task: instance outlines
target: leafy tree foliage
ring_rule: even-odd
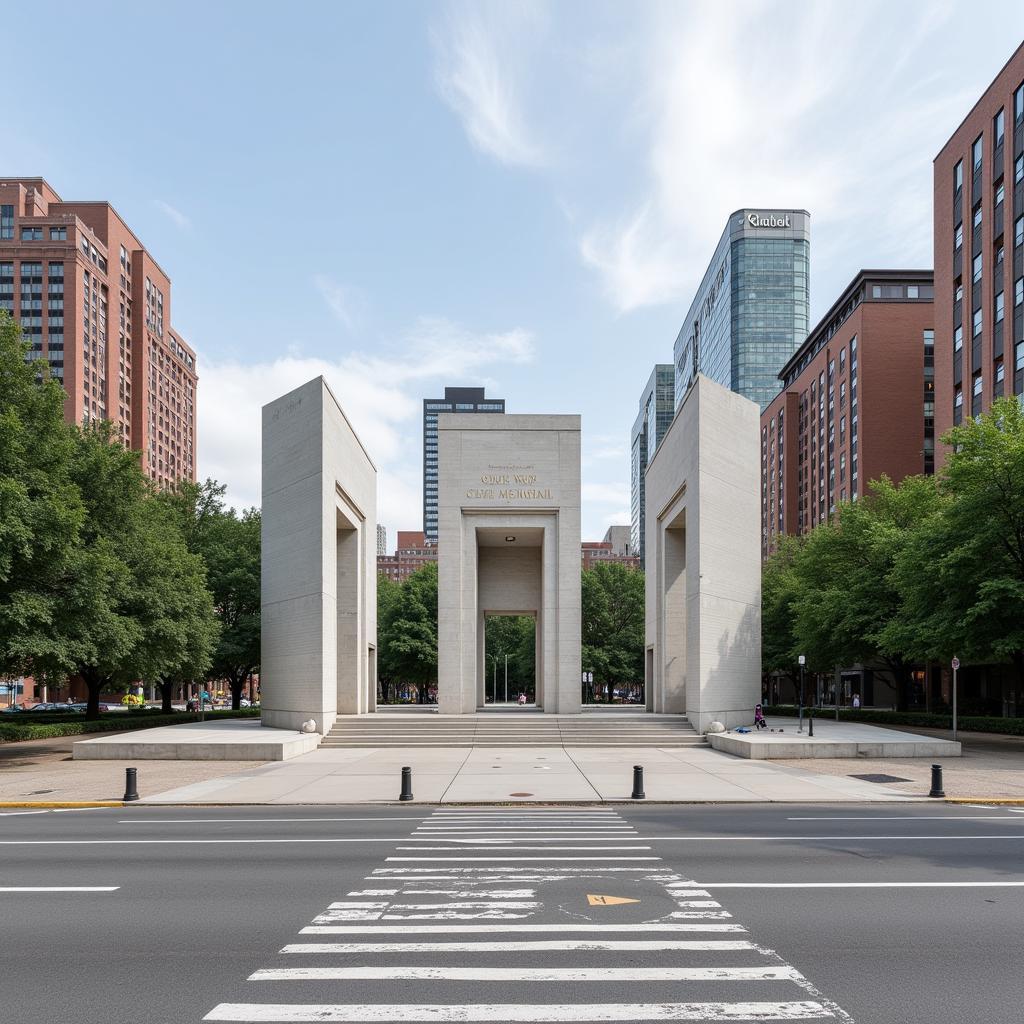
[[[803,538],[783,536],[776,552],[764,562],[762,574],[762,672],[783,672],[795,681],[797,674],[798,646],[794,632],[794,604],[800,593],[800,581],[796,569],[803,542]]]
[[[68,658],[61,635],[56,631],[59,594],[74,577],[73,554],[85,514],[82,498],[69,473],[75,445],[63,418],[64,391],[57,381],[49,378],[43,365],[26,363],[27,345],[23,342],[19,328],[6,311],[0,310],[0,675],[18,675],[34,672],[37,677],[54,682],[62,678]]]
[[[609,694],[616,683],[638,683],[644,679],[644,622],[645,580],[643,572],[614,563],[596,565],[582,573],[582,650],[583,670],[594,672],[594,682],[607,684]]]
[[[200,557],[206,568],[206,584],[213,596],[213,604],[220,630],[206,675],[213,680],[228,680],[234,709],[239,707],[243,687],[248,677],[259,669],[260,660],[261,598],[260,587],[261,517],[259,509],[247,509],[240,516],[223,505],[225,487],[208,479],[203,485],[185,482],[161,498],[175,517],[190,552]]]
[[[509,699],[514,701],[522,691],[532,700],[536,698],[536,647],[536,621],[531,615],[493,615],[487,617],[485,627],[485,680],[494,689],[493,698],[497,701],[499,694],[504,701],[506,689],[505,684],[507,663],[507,690]]]
[[[942,439],[953,448],[938,483],[942,502],[935,514],[902,553],[893,575],[904,597],[901,613],[888,632],[915,657],[947,660],[954,654],[972,663],[1013,662],[1019,683],[1024,684],[1024,414],[1016,399],[997,400],[988,414],[955,427]]]
[[[394,591],[378,577],[378,671],[385,679],[418,684],[420,704],[425,702],[427,686],[437,681],[437,565],[429,562],[412,574]]]

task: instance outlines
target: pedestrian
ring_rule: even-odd
[[[858,693],[854,693],[852,700],[852,705],[854,710],[858,710],[861,706],[861,702],[860,697]]]
[[[755,705],[755,715],[754,724],[756,730],[767,728],[767,723],[763,713],[763,709],[762,704],[759,703]]]

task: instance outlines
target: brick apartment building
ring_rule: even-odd
[[[437,561],[437,544],[429,540],[423,531],[397,531],[396,554],[377,554],[377,569],[379,573],[396,582],[402,583],[414,572],[426,564]]]
[[[934,160],[934,246],[936,301],[936,428],[939,435],[963,418],[985,412],[994,398],[1024,393],[1024,44],[1020,45],[950,138]]]
[[[859,499],[870,482],[884,474],[897,481],[909,475],[934,472],[934,356],[933,273],[925,270],[861,270],[779,373],[784,388],[761,415],[762,499],[762,558],[774,552],[781,534],[802,534],[830,517],[840,501]]]
[[[0,178],[0,308],[12,313],[32,347],[29,358],[46,360],[66,390],[65,417],[71,423],[110,419],[126,445],[140,453],[143,471],[161,486],[196,477],[196,401],[197,373],[195,352],[171,326],[171,291],[168,277],[110,204],[104,201],[64,202],[43,178]]]

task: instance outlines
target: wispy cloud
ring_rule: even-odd
[[[720,2],[656,6],[621,72],[625,89],[634,88],[627,129],[644,155],[640,176],[617,212],[596,213],[578,237],[581,261],[597,274],[611,303],[621,312],[691,296],[731,210],[750,205],[809,208],[813,232],[825,244],[811,243],[820,259],[842,261],[841,278],[873,259],[926,251],[930,236],[931,158],[950,126],[949,111],[964,107],[945,79],[927,74],[929,37],[950,15],[949,5],[935,5],[928,10],[865,2],[855,7],[820,3]],[[891,30],[878,34],[880,16]],[[858,253],[850,255],[850,242],[856,240]]]
[[[199,387],[200,476],[211,476],[228,485],[228,497],[237,507],[260,504],[260,409],[267,402],[321,374],[328,381],[379,469],[379,518],[392,529],[416,527],[421,503],[421,453],[418,441],[421,400],[432,381],[438,385],[479,380],[482,373],[534,359],[534,342],[530,332],[518,327],[504,332],[477,332],[444,318],[421,318],[400,340],[370,352],[356,350],[334,360],[302,355],[293,350],[286,356],[258,363],[204,361]]]
[[[531,3],[476,3],[451,5],[443,24],[432,33],[435,52],[435,75],[440,95],[459,117],[472,144],[482,152],[506,164],[533,167],[542,165],[546,159],[543,147],[528,126],[523,104],[524,76],[520,73],[532,47],[519,45],[542,34],[545,23],[541,8]]]
[[[358,318],[358,312],[362,305],[362,299],[355,289],[344,285],[323,274],[314,275],[313,283],[338,321],[349,331],[354,331]]]
[[[184,213],[166,201],[159,199],[153,199],[154,205],[170,219],[178,228],[183,230],[191,228],[191,221]]]

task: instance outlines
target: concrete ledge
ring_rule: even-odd
[[[712,748],[737,756],[754,759],[844,758],[850,759],[867,758],[957,757],[961,754],[961,743],[878,729],[872,730],[880,735],[861,739],[815,735],[813,739],[796,733],[777,734],[740,734],[734,733],[706,734]]]
[[[73,759],[188,760],[249,760],[262,762],[287,760],[316,749],[322,738],[319,734],[304,734],[293,731],[263,728],[257,719],[203,722],[161,727],[78,741],[73,744]]]

